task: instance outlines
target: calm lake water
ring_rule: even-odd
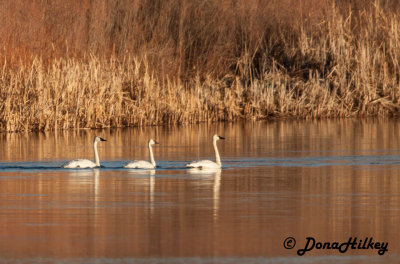
[[[52,133],[0,134],[1,159],[0,168],[0,263],[331,263],[400,263],[400,120],[326,120],[321,121],[278,121],[199,125],[172,127],[152,127],[124,129],[64,131]],[[334,247],[355,238],[356,247],[366,247],[370,242],[389,243],[383,256],[377,254],[379,249],[349,249],[344,254],[335,249],[315,249],[323,244],[315,244],[315,248],[301,257],[296,252],[306,246],[306,237],[313,237],[316,242],[328,242]],[[227,139],[218,142],[224,169],[216,171],[192,171],[185,168],[186,162],[198,159],[215,159],[210,138],[215,132]],[[60,165],[74,158],[93,158],[92,141],[95,134],[108,140],[99,144],[100,158],[104,167],[99,169],[61,169]],[[136,159],[148,159],[147,140],[151,137],[162,143],[153,148],[158,168],[150,171],[122,169],[123,164]],[[292,236],[296,243],[285,240]],[[289,247],[294,245],[294,249],[285,249],[284,244]]]

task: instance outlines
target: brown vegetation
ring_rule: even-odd
[[[272,117],[300,117],[304,118],[397,115],[400,107],[400,30],[399,3],[389,0],[383,1],[303,0],[299,1],[243,0],[187,0],[81,1],[8,0],[0,2],[0,99],[0,130],[5,131],[95,127],[112,127],[157,124],[169,124],[242,119],[260,119]]]

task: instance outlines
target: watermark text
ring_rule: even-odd
[[[313,237],[306,237],[306,240],[304,244],[298,243],[299,247],[296,253],[300,256],[302,256],[309,252],[315,250],[335,250],[343,254],[351,250],[376,250],[378,255],[384,255],[388,251],[389,242],[375,241],[373,237],[366,237],[362,239],[355,237],[351,237],[346,241],[334,241],[328,242],[324,241],[318,241]],[[289,237],[284,240],[284,247],[287,249],[292,249],[296,246],[296,241],[293,237]]]

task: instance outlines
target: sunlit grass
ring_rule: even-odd
[[[227,1],[163,1],[157,5],[154,1],[122,1],[118,4],[105,2],[94,8],[83,0],[79,3],[59,1],[49,3],[38,1],[27,4],[19,0],[2,2],[2,7],[8,10],[0,28],[1,43],[4,48],[0,51],[1,64],[0,81],[0,129],[10,131],[113,127],[222,121],[279,117],[313,118],[363,116],[386,116],[397,115],[399,110],[400,82],[399,58],[400,54],[400,23],[396,1],[369,2],[323,1],[308,0],[300,1]]]

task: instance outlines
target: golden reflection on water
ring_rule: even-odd
[[[399,253],[398,239],[400,214],[400,189],[399,185],[400,161],[399,123],[394,120],[326,120],[322,121],[288,121],[198,125],[166,128],[160,127],[108,130],[59,131],[55,133],[0,134],[0,146],[3,151],[0,173],[0,257],[22,259],[32,257],[65,258],[190,257],[230,256],[265,257],[288,256],[297,258],[296,251],[283,249],[283,240],[290,235],[297,238],[299,247],[308,235],[324,241],[346,241],[350,237],[373,237],[377,241],[389,241],[389,254]],[[105,168],[84,170],[57,169],[64,161],[76,158],[93,158],[92,141],[96,134],[108,140],[99,146],[99,154]],[[210,138],[215,132],[227,138],[218,144],[224,166],[223,170],[188,170],[183,167],[185,162],[201,158],[215,159]],[[147,139],[153,137],[162,144],[154,148],[155,159],[160,167],[155,170],[134,170],[120,169],[125,162],[136,159],[148,159]],[[44,162],[51,163],[50,169],[37,170],[21,169],[3,170],[2,163],[23,164],[34,164]],[[375,250],[349,252],[345,255],[377,255]],[[342,255],[331,251],[312,251],[308,255]],[[293,159],[291,165],[275,164]]]
[[[92,141],[96,134],[108,140],[99,145],[100,160],[141,159],[148,159],[147,142],[149,138],[156,138],[161,144],[154,147],[156,161],[160,159],[167,160],[191,160],[203,156],[213,158],[214,153],[211,143],[211,136],[217,132],[228,139],[217,143],[223,158],[246,154],[244,157],[251,157],[264,156],[265,152],[294,151],[344,150],[367,151],[381,149],[398,149],[400,145],[400,134],[399,123],[395,120],[356,120],[349,119],[345,120],[258,122],[179,126],[175,127],[146,127],[131,129],[80,130],[20,134],[4,133],[0,135],[0,146],[3,151],[2,156],[2,161],[39,161],[70,160],[76,158],[84,158],[93,159]],[[278,155],[287,156],[286,152]]]

